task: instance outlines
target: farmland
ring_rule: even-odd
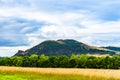
[[[107,70],[103,69],[80,69],[76,68],[78,69],[74,68],[31,68],[15,67],[9,67],[1,66],[0,69],[0,80],[89,80],[87,79],[92,80],[120,80],[120,70],[113,70],[105,69]]]

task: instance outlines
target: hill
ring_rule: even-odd
[[[67,39],[63,40],[62,39],[58,40],[54,41],[56,40],[48,40],[41,43],[25,51],[19,50],[18,53],[15,54],[15,56],[24,56],[33,54],[37,54],[39,55],[44,53],[44,54],[49,56],[54,55],[65,55],[69,56],[73,54],[88,54],[86,53],[93,54],[108,54],[113,55],[116,53],[113,51],[109,51],[108,49],[92,46],[90,46],[86,44],[79,42],[75,40],[69,39]]]
[[[120,47],[108,46],[106,47],[102,47],[104,48],[115,51],[120,51]]]

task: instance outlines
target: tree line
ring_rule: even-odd
[[[30,56],[24,56],[22,57],[18,56],[8,57],[0,58],[0,66],[13,66],[28,67],[35,67],[50,68],[89,68],[104,69],[119,69],[120,67],[120,56],[110,56],[102,57],[88,56],[83,54],[81,55],[74,55],[68,56],[64,55],[60,56],[49,56],[43,55],[45,54],[39,55],[34,54]]]

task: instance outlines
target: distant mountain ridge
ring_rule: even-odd
[[[96,47],[94,46],[90,46],[86,44],[76,41],[77,40],[67,39],[64,40],[62,39],[58,40],[54,41],[56,40],[48,40],[41,43],[25,51],[20,50],[14,55],[17,56],[23,56],[35,54],[41,55],[39,54],[44,54],[49,56],[54,55],[65,55],[69,56],[73,54],[88,54],[86,53],[93,54],[108,54],[113,55],[116,53],[113,51],[111,51],[105,48]]]
[[[120,51],[120,47],[109,46],[107,47],[101,47],[104,48],[115,51]]]

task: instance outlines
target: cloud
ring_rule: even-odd
[[[1,50],[0,48],[1,55],[10,55],[16,52],[19,49],[14,47],[20,47],[25,46],[28,48],[37,44],[45,40],[52,39],[61,39],[59,38],[65,39],[69,38],[71,39],[75,39],[77,40],[91,45],[104,46],[110,45],[119,46],[119,38],[120,36],[117,34],[120,34],[120,14],[119,16],[120,11],[118,10],[120,6],[119,7],[120,1],[118,0],[114,1],[106,0],[95,0],[91,1],[85,0],[60,0],[62,1],[50,0],[22,0],[18,1],[14,0],[0,0],[0,35],[1,39],[0,42]],[[11,54],[7,54],[9,53],[9,50]],[[13,46],[12,47],[12,48],[9,47]],[[1,54],[4,53],[6,54]]]
[[[15,33],[19,31],[16,30],[22,30],[19,33],[28,38],[30,38],[25,35],[33,34],[39,35],[38,39],[40,37],[48,39],[55,38],[75,38],[80,36],[80,38],[82,34],[86,35],[98,33],[102,33],[117,32],[115,31],[119,32],[119,21],[112,21],[102,22],[102,20],[97,19],[96,16],[92,15],[90,12],[86,11],[67,12],[65,13],[53,13],[55,15],[52,15],[52,13],[47,14],[49,13],[46,12],[37,11],[33,12],[28,10],[29,11],[24,11],[24,8],[22,13],[22,10],[19,10],[17,15],[15,17],[18,15],[22,18],[26,20],[26,21],[19,20],[15,19],[15,21],[8,21],[8,23],[7,24],[9,25],[12,24],[12,26],[9,26],[8,29],[4,27],[6,31],[7,30],[10,30],[11,27],[11,30],[14,34],[14,30],[16,31]],[[6,12],[9,12],[9,17],[10,17],[14,16],[14,13],[11,13],[10,12],[12,11],[12,12],[16,11],[17,13],[17,9],[13,9],[10,11],[6,9],[5,13]],[[35,22],[34,21],[45,23],[46,25],[43,26],[43,25],[38,24]],[[4,17],[8,17],[8,16],[4,15]],[[38,26],[37,29],[34,27]],[[16,25],[14,24],[19,23]],[[17,25],[17,29],[16,27]],[[33,29],[33,33],[32,31]],[[17,21],[19,22],[16,22]],[[31,25],[33,26],[30,26]],[[112,29],[109,29],[110,28]],[[57,35],[54,35],[55,34]]]
[[[17,50],[25,50],[31,47],[25,46],[21,46],[19,47],[0,47],[0,55],[1,57],[12,56],[16,53],[17,53]]]
[[[1,27],[0,31],[0,35],[1,39],[0,40],[0,46],[22,46],[29,45],[27,36],[25,34],[27,33],[31,33],[35,31],[36,29],[41,28],[39,27],[45,24],[43,23],[42,23],[32,20],[34,21],[24,19],[20,18],[22,19],[14,18],[16,19],[12,18],[7,18],[4,20],[5,19],[1,19],[0,24]]]

